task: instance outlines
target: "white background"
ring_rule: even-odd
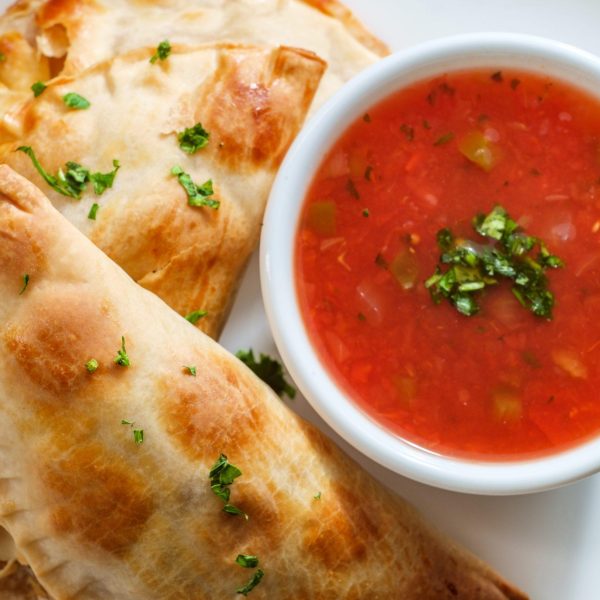
[[[413,482],[393,473],[358,455],[329,430],[303,399],[297,398],[291,406],[325,431],[381,481],[415,504],[432,522],[486,560],[531,595],[532,600],[600,600],[600,474],[561,489],[526,496],[508,497],[473,496],[443,491]],[[509,31],[542,35],[573,44],[600,55],[600,0],[345,0],[360,19],[396,52],[423,41],[451,34],[480,31]],[[230,320],[221,341],[231,351],[250,346],[257,351],[276,353],[262,307],[257,261],[255,256],[246,275]]]

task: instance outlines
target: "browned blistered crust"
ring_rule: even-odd
[[[325,67],[322,61],[310,52],[289,48],[266,49],[221,43],[193,49],[175,46],[167,63],[150,65],[151,48],[144,48],[100,64],[75,77],[56,78],[39,98],[31,100],[20,114],[23,135],[18,142],[3,146],[4,161],[44,188],[58,208],[140,284],[158,295],[183,316],[201,308],[209,313],[198,325],[213,337],[220,332],[245,265],[258,240],[264,207],[272,180],[285,151],[300,128]],[[21,145],[32,146],[45,170],[55,174],[67,161],[74,161],[94,170],[110,171],[113,157],[123,164],[111,189],[98,198],[89,191],[80,202],[60,196],[43,181],[28,157],[15,149]],[[179,164],[200,184],[212,178],[220,209],[189,207],[186,194],[170,170]],[[201,121],[211,134],[209,146],[191,157],[178,149],[176,133]],[[75,90],[92,102],[86,111],[68,111],[62,99],[65,93]],[[101,205],[96,221],[86,218],[92,199]]]
[[[256,6],[223,0],[199,0],[184,2],[180,0],[124,2],[120,0],[17,0],[0,18],[0,48],[6,59],[0,63],[0,86],[0,110],[6,112],[4,105],[16,102],[12,97],[2,98],[6,91],[20,91],[24,97],[29,96],[31,84],[62,74],[76,74],[94,64],[135,48],[155,44],[157,39],[169,38],[172,43],[192,44],[223,41],[301,46],[320,54],[331,64],[318,100],[319,104],[345,81],[379,57],[389,53],[388,48],[365,28],[344,5],[336,0],[281,0],[273,3],[257,2]],[[0,128],[1,137],[15,133],[10,126]],[[131,31],[131,23],[137,26]]]
[[[28,566],[21,565],[18,561],[14,560],[10,562],[0,561],[0,597],[3,600],[47,600],[48,597],[46,593],[37,581],[31,570]]]
[[[33,185],[2,164],[0,168],[0,263],[12,256],[15,236],[26,260],[39,265],[24,294],[15,289],[15,272],[0,269],[0,525],[8,530],[24,558],[54,598],[177,600],[227,598],[250,576],[233,562],[238,553],[257,553],[266,576],[251,596],[257,600],[461,599],[518,600],[526,597],[485,565],[431,530],[406,503],[386,491],[315,429],[298,418],[240,362],[136,284],[53,209],[50,203]],[[248,520],[222,513],[223,502],[211,492],[208,471],[221,452],[244,472],[231,487],[231,502],[249,514]],[[112,362],[124,334],[132,366],[124,367]],[[145,431],[144,443],[136,446],[130,425],[120,423],[124,418]],[[91,375],[84,366],[91,356],[98,359],[101,367]],[[196,365],[195,378],[182,365]]]
[[[228,315],[243,268],[258,239],[262,211],[273,174],[309,109],[325,66],[308,51],[283,47],[269,57],[238,50],[221,51],[219,60],[208,67],[209,77],[199,68],[182,93],[169,80],[170,60],[147,70],[147,79],[137,81],[127,102],[123,102],[124,85],[117,85],[120,105],[113,92],[115,61],[106,60],[131,48],[155,43],[167,36],[174,45],[226,39],[236,42],[306,45],[330,58],[314,106],[321,104],[340,85],[388,50],[361,26],[349,10],[337,1],[289,0],[251,3],[220,0],[125,2],[106,0],[19,0],[0,20],[0,50],[4,49],[8,59],[0,64],[0,95],[0,143],[28,144],[42,152],[48,170],[57,169],[67,160],[79,160],[82,153],[108,170],[112,158],[107,149],[95,153],[98,134],[111,135],[108,110],[100,121],[91,119],[82,125],[82,115],[66,114],[59,92],[73,91],[64,86],[86,89],[84,82],[105,77],[108,104],[114,113],[137,111],[137,92],[164,87],[166,102],[173,102],[171,124],[154,133],[165,136],[200,119],[213,135],[213,146],[202,153],[222,169],[249,178],[245,186],[236,182],[234,196],[246,195],[255,201],[255,210],[231,210],[225,201],[218,215],[202,209],[193,216],[180,210],[181,199],[161,180],[148,182],[127,220],[115,206],[103,206],[98,221],[91,228],[82,214],[72,220],[140,283],[163,298],[182,315],[203,308],[209,315],[197,325],[212,336],[218,336]],[[30,85],[60,73],[78,75],[75,79],[60,78],[39,98],[32,101]],[[24,166],[23,156],[5,159],[41,186],[37,174]],[[130,143],[117,137],[112,145],[115,153],[125,157]],[[145,67],[153,48],[131,52]],[[64,203],[49,189],[51,199],[62,211]],[[156,118],[156,111],[146,102],[149,122]],[[142,151],[131,163],[142,164],[146,157]],[[95,95],[92,111],[105,100]],[[103,66],[81,73],[99,60]],[[140,216],[149,189],[154,202],[146,203]],[[147,148],[156,147],[153,140],[147,137]]]
[[[5,21],[14,25],[13,29],[22,33],[26,26],[31,49],[42,59],[65,56],[73,43],[77,50],[75,56],[66,57],[66,69],[69,74],[76,73],[96,62],[119,52],[117,48],[108,49],[92,48],[93,58],[86,57],[82,52],[84,46],[79,44],[79,39],[94,34],[93,29],[103,29],[103,20],[110,19],[115,10],[124,9],[130,16],[139,15],[139,27],[144,28],[144,14],[157,9],[167,14],[178,15],[183,19],[188,15],[195,17],[204,11],[219,10],[226,12],[230,9],[225,4],[231,0],[223,0],[220,4],[203,0],[183,3],[176,0],[160,1],[156,0],[129,2],[129,7],[114,2],[98,0],[42,0],[32,1],[20,0],[8,9]],[[272,11],[287,10],[286,5],[295,3],[311,7],[341,24],[354,39],[376,55],[383,56],[389,53],[387,46],[367,30],[346,6],[337,0],[285,0],[272,7]],[[249,31],[248,38],[231,40],[240,42],[255,41]],[[91,45],[102,46],[101,40],[87,40]],[[36,35],[42,35],[41,47],[37,48]],[[265,11],[265,6],[257,3],[256,11]],[[122,24],[113,18],[116,28]],[[172,41],[189,43],[190,39]],[[310,25],[298,22],[298,27]],[[148,44],[148,40],[144,40],[140,45]],[[210,41],[216,39],[211,34]],[[11,28],[4,26],[3,31]]]

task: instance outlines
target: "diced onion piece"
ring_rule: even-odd
[[[575,240],[577,233],[575,225],[570,221],[568,222],[564,222],[554,226],[551,231],[552,237],[559,240],[564,241]]]
[[[373,281],[369,279],[365,279],[359,283],[356,289],[362,310],[366,317],[368,322],[379,326],[383,321],[384,314],[388,305],[388,302],[385,294],[380,287]]]
[[[578,356],[577,353],[569,349],[557,349],[552,352],[552,357],[555,364],[574,378],[581,379],[586,379],[588,375],[587,369]]]
[[[324,333],[324,335],[327,347],[336,362],[343,363],[351,357],[351,353],[348,347],[338,335],[333,330],[329,330]]]
[[[336,208],[334,202],[330,201],[320,201],[309,205],[305,220],[306,226],[319,235],[329,237],[335,235],[336,229]]]
[[[484,132],[483,131],[484,136],[487,141],[495,143],[500,141],[500,136],[499,131],[493,128],[486,128]]]
[[[437,205],[439,201],[437,196],[433,194],[429,193],[426,193],[423,197],[426,202],[430,205],[433,206],[437,206]]]
[[[345,237],[336,237],[334,238],[327,238],[322,241],[319,247],[320,251],[322,252],[326,251],[332,247],[337,246],[345,242]]]
[[[325,167],[326,176],[333,178],[339,177],[343,176],[348,175],[349,170],[348,163],[348,159],[347,155],[343,152],[336,152],[329,160]]]
[[[513,422],[521,418],[523,409],[522,405],[522,401],[519,394],[515,389],[506,386],[502,386],[492,392],[493,408],[494,417],[499,421],[504,422]]]
[[[569,196],[567,194],[557,193],[555,194],[549,194],[544,197],[544,200],[550,202],[558,202],[567,201],[569,200]]]
[[[514,296],[509,293],[499,293],[492,296],[491,294],[487,305],[487,309],[492,318],[511,330],[518,328],[522,323],[527,313],[522,308],[518,302],[515,302]]]
[[[409,248],[404,248],[395,256],[389,266],[389,269],[394,278],[401,287],[406,290],[413,288],[417,282],[419,274],[419,268],[415,253],[411,252]]]
[[[493,143],[489,141],[483,133],[479,131],[472,131],[461,138],[458,142],[459,151],[469,160],[487,172],[491,171],[498,159],[498,153]]]

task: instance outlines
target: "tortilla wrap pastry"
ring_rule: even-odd
[[[0,154],[4,161],[42,188],[56,208],[138,282],[155,293],[183,316],[202,311],[197,325],[216,338],[229,311],[241,274],[258,240],[265,205],[275,172],[286,150],[302,124],[324,68],[323,62],[311,52],[283,47],[271,49],[217,43],[195,49],[174,46],[167,60],[151,65],[152,49],[139,49],[97,65],[78,76],[55,78],[38,98],[32,98],[19,115],[24,128],[20,141],[3,145]],[[80,200],[66,194],[59,184],[51,186],[34,163],[53,176],[69,172],[67,163],[75,163],[95,174],[113,175],[114,179],[98,196],[92,183],[81,184]],[[189,154],[179,136],[200,123],[209,137],[205,146]],[[89,102],[86,109],[69,108],[63,98],[72,93]],[[74,179],[80,178],[77,169],[71,169]],[[19,149],[30,148],[29,155]]]
[[[0,519],[43,586],[56,599],[114,600],[232,598],[254,581],[251,597],[257,600],[442,599],[446,598],[519,599],[526,598],[481,562],[430,529],[409,505],[385,490],[311,426],[300,419],[242,363],[172,311],[160,299],[140,287],[59,214],[36,187],[4,165],[0,166]]]
[[[36,81],[49,79],[47,74],[76,74],[94,64],[139,47],[154,46],[165,39],[180,45],[227,41],[236,43],[295,46],[313,51],[329,64],[316,104],[318,105],[351,77],[388,52],[387,47],[365,29],[346,7],[336,0],[162,0],[131,2],[119,0],[20,0],[10,7],[0,21],[0,50],[5,46],[7,60],[0,67],[0,80],[13,89],[18,87],[14,76],[3,76],[3,70],[18,62],[26,88]]]
[[[23,102],[31,97],[31,85],[61,74],[74,75],[97,63],[139,47],[154,46],[167,39],[173,44],[197,45],[203,43],[228,41],[234,43],[277,46],[282,45],[308,49],[318,54],[328,65],[311,111],[315,110],[346,81],[387,53],[388,49],[381,41],[367,31],[345,6],[336,0],[173,0],[130,2],[120,0],[18,0],[0,18],[0,51],[5,57],[0,63],[0,142],[19,138],[19,128],[13,117]]]

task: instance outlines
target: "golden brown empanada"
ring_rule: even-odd
[[[315,429],[298,418],[240,362],[169,309],[160,299],[139,287],[51,206],[40,190],[2,164],[0,176],[0,520],[43,585],[55,599],[116,600],[210,600],[233,597],[260,568],[265,575],[250,594],[255,600],[514,599],[525,597],[478,560],[428,528],[412,508],[382,488]],[[246,513],[249,518],[224,512],[225,500],[212,491],[208,472],[222,453],[244,473],[235,479],[215,477],[216,491],[230,490],[229,504]],[[257,555],[259,565],[248,569],[235,564],[238,554]],[[98,368],[85,368],[93,358]]]
[[[178,90],[179,80],[165,76],[157,91],[156,72],[166,75],[168,62],[158,62],[154,72],[142,68],[133,86],[129,84],[127,60],[106,62],[68,84],[85,90],[105,78],[102,93],[95,96],[92,110],[65,120],[59,92],[65,92],[65,86],[45,91],[28,110],[22,99],[33,96],[28,85],[58,72],[74,74],[91,65],[142,45],[154,46],[167,37],[172,43],[195,43],[227,39],[236,42],[284,43],[317,51],[329,63],[313,107],[317,106],[344,82],[388,51],[382,43],[366,31],[344,5],[334,0],[174,0],[142,3],[110,0],[19,0],[0,20],[0,30],[7,39],[19,39],[19,48],[0,65],[0,81],[6,78],[14,89],[0,88],[0,142],[32,146],[35,152],[50,155],[57,169],[63,159],[78,162],[83,154],[107,173],[113,157],[100,154],[111,144],[135,151],[137,185],[123,191],[130,200],[120,212],[120,225],[90,224],[81,203],[77,209],[66,208],[60,197],[47,190],[55,205],[143,285],[156,292],[181,314],[204,309],[209,315],[198,324],[206,332],[216,337],[224,324],[246,259],[256,242],[265,201],[274,171],[282,154],[299,127],[314,95],[321,66],[298,60],[295,66],[280,64],[281,71],[272,75],[288,79],[289,97],[281,94],[276,107],[258,91],[232,100],[225,85],[215,85],[207,75],[201,90],[198,71]],[[156,172],[143,182],[147,169],[137,169],[137,164],[152,167],[164,157],[163,144],[156,143],[156,154],[146,161],[159,135],[162,143],[172,127],[191,126],[190,118],[208,119],[211,108],[214,139],[229,140],[216,158],[227,157],[228,178],[248,207],[252,203],[252,216],[236,214],[222,218],[216,228],[210,216],[200,226],[200,235],[191,246],[185,230],[177,240],[181,214],[173,217],[173,225],[163,227],[172,214],[169,200],[157,212],[152,204],[140,222],[141,206],[149,189],[155,190]],[[155,126],[134,131],[121,125],[141,108],[145,120]],[[26,168],[22,159],[5,159],[29,178],[42,184],[32,168]],[[228,84],[223,68],[233,70],[233,62],[221,61],[214,76]],[[118,97],[112,94],[114,70],[119,69]],[[76,128],[85,119],[85,131],[96,125],[99,129],[86,136]],[[43,110],[50,94],[60,110]],[[149,48],[137,55],[142,66],[153,50]],[[276,82],[262,78],[257,85],[278,87]],[[250,73],[244,73],[244,86],[252,85]],[[183,230],[199,226],[195,218]],[[239,119],[240,101],[247,113]],[[120,171],[116,186],[120,186],[124,170]],[[108,212],[101,209],[99,222]],[[146,101],[138,97],[147,94],[153,87]],[[124,135],[114,138],[114,130]],[[104,107],[98,119],[98,107]],[[253,169],[260,161],[262,169]]]
[[[174,47],[168,59],[151,64],[152,49],[140,49],[95,66],[79,76],[56,78],[40,96],[31,100],[19,114],[23,129],[20,141],[3,146],[3,160],[45,190],[55,207],[143,286],[156,293],[183,316],[200,309],[208,314],[197,324],[213,337],[219,333],[228,312],[242,271],[258,239],[264,208],[273,177],[286,150],[302,123],[324,69],[324,63],[311,52],[283,47],[275,49],[219,44],[193,49]],[[89,183],[80,200],[60,194],[45,182],[28,155],[16,149],[21,146],[30,147],[45,170],[54,175],[70,160],[93,172],[110,173],[114,159],[121,163],[112,187],[98,197]],[[188,205],[188,194],[171,170],[178,166],[200,186],[211,179],[215,193],[209,198],[221,203],[218,207]],[[207,146],[190,155],[178,143],[178,134],[200,122],[211,135]],[[89,108],[79,110],[66,107],[63,97],[73,91],[89,101]],[[89,216],[94,202],[100,205],[93,221]]]
[[[135,2],[120,0],[19,0],[0,21],[0,30],[19,36],[32,45],[20,53],[39,58],[39,68],[34,65],[20,71],[29,80],[27,87],[37,80],[48,78],[32,74],[37,70],[48,69],[49,59],[52,73],[75,74],[96,63],[142,46],[154,46],[166,39],[175,44],[194,44],[227,41],[237,43],[293,46],[312,50],[329,64],[315,105],[319,105],[343,83],[388,51],[385,45],[366,30],[345,6],[336,0],[162,0]]]

